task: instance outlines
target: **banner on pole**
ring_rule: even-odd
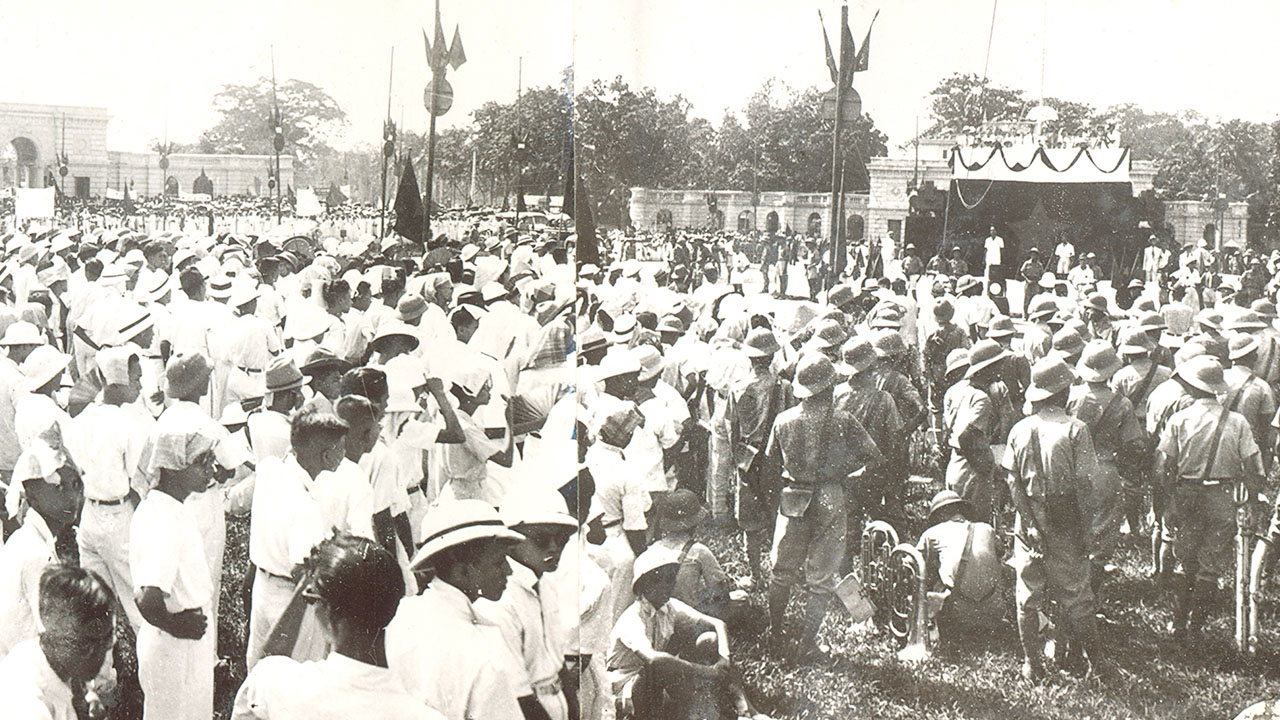
[[[30,188],[17,189],[15,197],[15,215],[19,221],[34,218],[54,218],[55,198],[55,187],[50,187],[36,189]]]

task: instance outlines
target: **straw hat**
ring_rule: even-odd
[[[33,392],[52,380],[66,369],[72,359],[70,355],[63,353],[48,345],[43,345],[36,348],[24,361],[21,366],[21,371],[24,377],[23,388],[29,392]]]
[[[644,382],[658,376],[663,370],[663,357],[657,348],[647,343],[636,347],[632,351],[640,366],[639,381]]]
[[[345,360],[334,355],[329,350],[318,348],[311,352],[303,365],[299,368],[303,374],[310,376],[316,375],[331,367],[335,368],[340,373],[344,372],[352,366]]]
[[[33,345],[45,345],[46,339],[34,324],[24,321],[19,321],[10,325],[5,331],[3,337],[0,337],[0,346]]]
[[[424,297],[415,293],[408,293],[401,297],[396,307],[397,316],[401,321],[408,322],[419,318],[428,310],[428,304]]]
[[[521,525],[552,525],[565,528],[570,531],[578,527],[578,522],[569,512],[563,495],[556,489],[534,483],[519,486],[506,494],[499,512],[501,517],[508,527],[513,529]]]
[[[431,559],[442,551],[470,542],[485,539],[515,544],[524,540],[523,536],[507,527],[497,510],[482,500],[464,499],[443,502],[428,511],[422,520],[421,535],[426,539],[412,558],[411,569],[418,570],[431,567]]]
[[[283,356],[272,359],[264,374],[267,393],[277,393],[300,388],[306,383],[305,378],[292,359]]]

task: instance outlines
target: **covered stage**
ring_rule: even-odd
[[[1064,239],[1074,245],[1078,254],[1096,252],[1105,276],[1126,270],[1139,245],[1138,224],[1148,213],[1145,201],[1135,196],[1130,176],[1131,158],[1128,148],[1046,148],[1034,145],[1006,147],[954,147],[950,160],[952,172],[942,217],[933,219],[932,238],[942,238],[946,248],[959,246],[973,273],[985,267],[983,243],[993,225],[1004,241],[1002,276],[1015,274],[1029,247],[1040,248],[1042,260],[1049,261],[1057,244]],[[936,245],[921,250],[926,252],[936,251]]]

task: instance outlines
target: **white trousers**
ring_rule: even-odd
[[[224,489],[218,487],[188,496],[186,503],[196,517],[196,521],[203,543],[213,591],[209,616],[209,626],[214,639],[214,647],[217,648],[217,621],[219,610],[220,593],[226,538],[226,526],[224,504]]]
[[[123,608],[135,634],[139,631],[143,620],[135,602],[129,562],[129,538],[133,506],[126,501],[109,507],[85,500],[77,535],[81,567],[98,573],[113,591]]]
[[[214,670],[216,659],[216,647],[213,633],[208,631],[198,640],[179,639],[145,622],[138,632],[137,653],[139,682],[144,694],[143,720],[210,720],[213,714]]]
[[[246,654],[246,665],[249,670],[263,657],[266,643],[273,629],[287,608],[294,592],[294,585],[289,581],[271,575],[259,568],[253,584],[250,620],[250,633]],[[328,655],[328,645],[312,608],[307,607],[291,657],[299,661],[320,661]]]

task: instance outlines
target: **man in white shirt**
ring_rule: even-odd
[[[76,720],[75,695],[98,671],[112,647],[114,638],[113,595],[98,576],[92,572],[66,565],[56,564],[45,568],[39,579],[39,613],[43,627],[38,638],[28,639],[17,646],[0,663],[0,697],[4,697],[5,717],[56,720]]]
[[[332,530],[325,525],[316,493],[316,478],[322,473],[336,470],[345,456],[347,425],[334,415],[320,413],[301,413],[293,421],[291,431],[291,452],[283,459],[272,458],[258,466],[252,505],[249,544],[250,559],[258,569],[253,586],[249,641],[246,651],[246,664],[250,669],[262,656],[268,635],[285,610],[294,591],[299,565],[316,545]],[[318,627],[305,623],[295,646],[294,659],[321,659],[323,649]]]
[[[427,540],[413,559],[414,570],[434,570],[434,578],[421,594],[402,600],[395,616],[387,628],[387,654],[390,668],[398,673],[410,693],[451,720],[482,718],[486,720],[523,720],[521,703],[537,705],[533,697],[517,698],[521,691],[513,681],[520,665],[507,649],[499,629],[479,615],[472,604],[481,598],[497,600],[503,595],[511,569],[507,555],[511,547],[525,538],[507,528],[494,508],[479,500],[458,500],[446,502],[427,512],[421,532]]]
[[[996,228],[991,226],[987,237],[984,242],[985,254],[985,284],[989,285],[993,279],[993,269],[1002,264],[1002,252],[1005,246],[1005,242],[1003,238],[996,233]],[[994,279],[1002,279],[1000,276]]]
[[[154,418],[136,403],[141,387],[141,363],[133,346],[102,348],[94,357],[105,382],[102,402],[91,404],[71,421],[65,441],[68,451],[81,469],[86,503],[82,512],[77,535],[81,566],[99,574],[120,600],[134,632],[138,631],[142,619],[133,600],[129,560],[129,530],[134,509],[144,488],[139,465],[147,440],[155,424]]]
[[[1056,265],[1055,272],[1060,279],[1070,271],[1076,251],[1074,245],[1069,241],[1064,239],[1055,246],[1054,253],[1056,260]]]
[[[211,578],[202,537],[195,517],[184,501],[189,495],[206,489],[215,475],[217,437],[204,431],[201,425],[177,415],[159,420],[153,437],[148,469],[159,477],[156,485],[134,512],[130,533],[130,562],[137,605],[144,621],[137,638],[138,678],[144,694],[144,716],[150,720],[207,720],[213,713],[213,672],[216,661],[215,628],[211,626],[213,593],[217,592]]]
[[[533,695],[552,720],[569,720],[569,709],[560,681],[565,658],[554,584],[543,584],[544,575],[557,570],[566,543],[578,528],[577,521],[568,513],[565,501],[558,491],[541,485],[541,478],[525,477],[525,484],[505,497],[502,515],[508,527],[524,536],[522,541],[510,551],[511,579],[501,598],[495,601],[482,598],[476,602],[476,610],[496,624],[513,656],[519,659],[525,674],[520,683],[519,695]]]
[[[17,515],[20,499],[25,497],[28,507],[21,527],[13,533],[0,551],[0,619],[0,657],[23,641],[36,637],[38,630],[38,593],[40,576],[46,565],[57,560],[56,539],[69,531],[79,517],[83,499],[83,487],[79,476],[69,464],[64,454],[41,441],[37,441],[18,457],[5,507],[11,517]]]

